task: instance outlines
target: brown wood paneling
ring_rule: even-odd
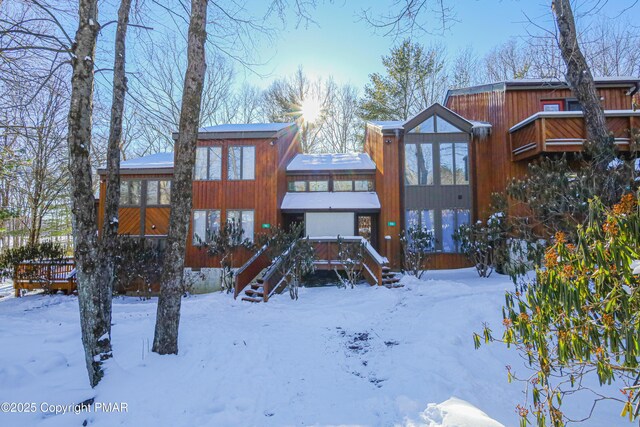
[[[136,207],[129,207],[125,208],[119,208],[119,234],[131,235],[132,236],[136,235],[140,235],[141,227],[140,208]]]
[[[402,230],[403,222],[402,207],[402,194],[401,167],[404,163],[404,151],[399,139],[394,135],[383,135],[376,127],[368,126],[366,130],[364,150],[376,164],[375,186],[381,205],[378,227],[378,251],[389,259],[389,266],[396,269],[400,267],[400,249],[399,236]],[[396,226],[388,225],[392,221]],[[384,239],[387,235],[391,239]]]
[[[145,235],[167,235],[169,222],[170,211],[170,207],[147,207],[145,210]]]

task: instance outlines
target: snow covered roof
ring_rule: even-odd
[[[540,111],[528,117],[511,127],[508,131],[511,133],[523,127],[539,118],[547,117],[551,118],[574,117],[583,117],[583,111]],[[626,117],[633,116],[640,117],[640,111],[626,110],[604,110],[605,117]]]
[[[281,206],[281,210],[294,211],[317,211],[340,210],[379,210],[381,206],[378,196],[375,192],[290,192],[286,193]]]
[[[152,170],[162,170],[162,172],[172,172],[174,161],[174,152],[165,152],[163,153],[157,153],[141,157],[123,161],[120,164],[120,170],[125,173],[134,170],[143,170],[147,171]],[[97,169],[99,174],[106,173],[106,164]]]
[[[199,133],[221,133],[252,132],[278,132],[284,129],[295,125],[295,123],[254,123],[250,124],[225,124],[200,128]]]
[[[333,153],[331,154],[297,154],[292,160],[287,167],[288,172],[328,171],[345,170],[352,170],[375,171],[376,165],[367,153]]]
[[[379,128],[384,131],[384,130],[388,130],[403,129],[404,121],[371,121],[367,122]]]

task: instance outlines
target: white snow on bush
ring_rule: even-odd
[[[350,290],[331,287],[300,289],[300,299],[292,302],[287,295],[276,295],[266,304],[248,304],[221,293],[193,296],[183,300],[178,356],[161,356],[151,353],[157,304],[155,299],[143,302],[135,298],[114,298],[112,337],[115,357],[107,362],[106,376],[94,391],[89,387],[80,335],[77,298],[60,295],[0,298],[0,402],[32,402],[67,405],[95,397],[97,402],[127,402],[128,413],[85,412],[80,414],[0,413],[0,426],[80,426],[85,419],[91,427],[132,426],[429,426],[486,427],[519,425],[515,406],[522,401],[523,384],[508,384],[505,366],[510,364],[516,374],[529,375],[516,353],[497,343],[474,350],[471,334],[481,330],[483,321],[488,321],[497,337],[501,332],[501,311],[505,290],[514,289],[508,277],[497,275],[481,280],[472,268],[453,271],[426,272],[424,281],[403,277],[404,288],[392,289],[362,285]],[[584,426],[626,425],[615,402],[597,404],[595,414]],[[577,417],[585,416],[591,408],[593,396],[565,398],[567,414]]]

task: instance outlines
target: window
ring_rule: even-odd
[[[409,133],[462,133],[463,131],[459,128],[439,116],[435,115],[429,117],[421,123],[409,131]]]
[[[229,146],[228,165],[228,180],[251,180],[255,179],[255,147],[251,146]]]
[[[444,252],[457,252],[459,249],[457,243],[452,236],[461,225],[470,223],[470,211],[467,209],[444,209],[442,210],[406,210],[406,228],[412,227],[420,227],[432,231],[435,239],[435,248]],[[437,228],[437,224],[440,224],[439,228]]]
[[[576,99],[568,99],[566,102],[566,110],[569,111],[582,111],[582,107],[578,100]]]
[[[192,244],[195,246],[200,246],[218,232],[220,227],[220,210],[193,210],[193,229]]]
[[[454,158],[453,154],[454,148],[454,143],[440,143],[440,185],[454,185]]]
[[[371,180],[355,180],[354,183],[354,190],[357,191],[366,191],[368,192],[373,191],[373,181]]]
[[[550,112],[559,111],[563,111],[564,104],[563,100],[542,100],[541,103],[542,111]]]
[[[428,230],[433,231],[435,227],[434,222],[434,210],[406,210],[406,227],[420,227],[425,228]]]
[[[159,181],[151,180],[147,180],[146,183],[146,205],[170,205],[170,199],[171,181],[165,180]]]
[[[434,116],[431,116],[411,130],[410,129],[410,133],[434,133],[435,131],[435,121]]]
[[[442,211],[442,248],[443,252],[458,252],[458,245],[453,236],[456,230],[463,224],[468,224],[470,220],[470,211],[465,209],[447,209]]]
[[[334,180],[333,185],[333,191],[338,192],[353,191],[353,181],[349,180]]]
[[[309,181],[309,191],[312,192],[328,192],[329,190],[329,182],[327,181]]]
[[[467,143],[440,143],[440,185],[469,185],[468,159],[468,147]]]
[[[417,150],[417,144],[405,144],[405,185],[418,185],[419,179],[418,173]]]
[[[306,192],[307,190],[307,182],[305,181],[290,181],[288,184],[288,191],[293,192]]]
[[[239,223],[241,227],[244,231],[244,237],[252,242],[254,238],[254,210],[227,210],[227,221],[235,221]]]
[[[139,206],[141,199],[141,180],[122,180],[120,183],[120,206]]]
[[[433,164],[433,144],[424,143],[426,144],[406,144],[405,153],[405,183],[408,185],[434,185]]]
[[[447,121],[442,118],[438,116],[437,117],[437,122],[436,120],[437,126],[437,133],[459,133],[463,132],[462,130]]]
[[[196,159],[194,175],[195,180],[221,180],[222,168],[222,147],[198,147],[196,150]]]

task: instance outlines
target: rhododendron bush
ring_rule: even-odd
[[[474,338],[477,346],[483,341],[500,341],[516,348],[532,368],[525,378],[509,368],[509,379],[526,383],[527,403],[518,407],[522,427],[534,421],[538,425],[562,426],[573,419],[562,411],[563,399],[577,393],[590,391],[596,394],[595,404],[599,399],[619,399],[622,415],[632,420],[638,417],[640,406],[640,367],[640,209],[637,195],[625,194],[617,205],[607,209],[596,197],[589,202],[588,221],[577,228],[577,237],[573,243],[568,242],[564,233],[558,231],[552,244],[547,248],[543,262],[535,271],[535,278],[518,291],[508,292],[503,313],[504,332],[501,339],[494,338],[489,327],[485,326],[483,337],[476,334]]]

